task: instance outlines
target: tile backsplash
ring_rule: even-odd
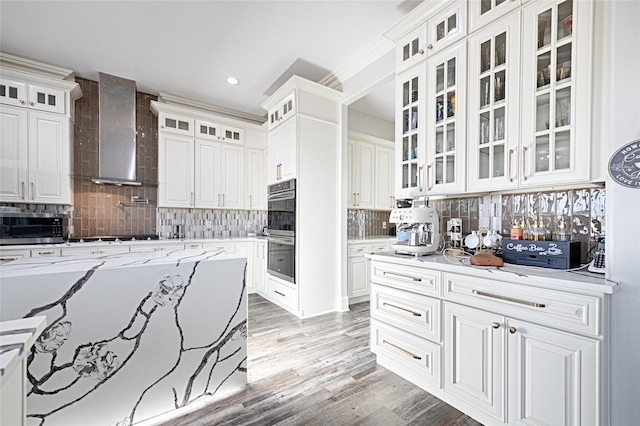
[[[260,236],[263,227],[267,225],[267,211],[229,210],[199,209],[167,208],[158,208],[156,229],[158,235],[162,238],[175,238],[179,225],[186,238],[218,238],[246,236],[248,232],[255,232]]]
[[[347,210],[347,235],[348,239],[361,238],[368,236],[388,235],[390,226],[389,219],[390,211],[353,210]]]
[[[482,228],[497,231],[508,238],[512,224],[525,220],[525,230],[533,224],[534,219],[541,220],[550,235],[554,236],[562,216],[573,239],[581,240],[582,262],[586,263],[589,259],[589,252],[595,245],[595,238],[605,233],[605,208],[606,190],[602,188],[577,188],[569,190],[515,194],[496,194],[465,198],[434,200],[429,204],[439,211],[441,223],[441,233],[446,232],[447,221],[452,218],[462,218],[463,235]]]

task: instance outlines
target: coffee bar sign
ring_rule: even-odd
[[[610,159],[608,167],[610,176],[619,184],[631,188],[640,188],[640,138],[623,146],[616,151]]]

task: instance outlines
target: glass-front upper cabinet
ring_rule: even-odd
[[[501,20],[470,37],[469,42],[469,108],[467,142],[469,163],[468,172],[468,188],[476,190],[490,190],[507,189],[517,186],[517,164],[516,160],[519,142],[518,133],[519,109],[519,67],[520,63],[519,50],[519,12]]]
[[[424,148],[425,139],[424,134],[425,112],[425,82],[426,64],[420,64],[396,76],[396,151],[396,198],[409,198],[426,193],[424,162],[425,155]]]
[[[465,37],[466,33],[467,0],[458,0],[442,11],[427,20],[427,55],[431,56],[448,46]]]
[[[415,65],[426,58],[427,34],[427,24],[422,24],[398,40],[396,44],[396,72],[398,73]]]
[[[428,194],[459,193],[465,191],[465,134],[466,128],[465,121],[466,91],[466,45],[463,43],[458,46],[435,55],[429,59],[427,71],[428,79],[427,118],[426,143],[427,147],[426,164],[426,188]]]
[[[591,2],[566,0],[552,3],[535,4],[523,11],[523,81],[522,142],[524,154],[521,184],[532,185],[561,182],[574,182],[587,181],[590,175],[589,158],[589,95],[590,33],[589,29]]]
[[[469,3],[469,32],[473,32],[485,26],[494,22],[498,19],[512,11],[520,7],[522,3],[529,0],[471,0]]]

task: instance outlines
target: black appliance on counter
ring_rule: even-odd
[[[296,204],[296,181],[293,179],[268,186],[267,200],[268,204],[267,218],[268,228],[267,251],[267,272],[276,277],[291,283],[295,283],[295,258]]]
[[[0,245],[50,244],[63,243],[67,235],[67,215],[54,213],[44,213],[22,212],[17,209],[8,211],[3,208],[0,212],[1,223],[0,234]]]
[[[568,269],[575,268],[580,266],[581,252],[581,244],[579,240],[569,241],[547,241],[525,240],[514,240],[506,238],[502,240],[502,253],[504,262],[523,265],[544,267],[556,269]]]

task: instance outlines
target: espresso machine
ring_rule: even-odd
[[[391,210],[389,222],[396,224],[396,229],[397,243],[390,245],[396,252],[410,254],[417,256],[432,254],[437,251],[440,243],[440,225],[438,212],[433,208],[424,206],[422,207],[399,208]]]

